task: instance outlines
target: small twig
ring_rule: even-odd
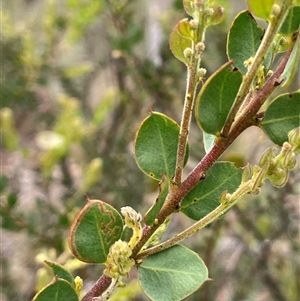
[[[97,281],[86,295],[85,295],[81,301],[93,301],[93,298],[98,296],[102,294],[109,286],[110,285],[112,280],[111,278],[104,275],[102,275]]]
[[[185,97],[182,116],[181,120],[180,129],[177,152],[176,163],[176,167],[175,171],[174,182],[176,186],[180,185],[184,163],[185,156],[192,113],[196,96],[196,90],[199,83],[199,78],[198,72],[200,65],[202,52],[204,51],[205,29],[205,15],[201,14],[196,32],[197,42],[192,41],[192,50],[193,54],[191,58],[191,62],[189,63],[187,73],[187,84]],[[198,49],[201,42],[203,45],[202,49]]]

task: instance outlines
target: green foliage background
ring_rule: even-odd
[[[83,265],[73,261],[66,245],[68,228],[76,213],[85,204],[85,194],[94,199],[102,199],[118,208],[128,205],[144,213],[155,199],[158,187],[139,171],[132,156],[132,145],[136,130],[151,108],[172,117],[176,121],[180,120],[186,77],[184,65],[175,59],[169,48],[168,37],[176,22],[185,17],[181,0],[172,1],[106,0],[65,0],[15,0],[2,3],[1,60],[1,228],[1,257],[0,300],[30,300],[45,276],[39,258],[45,256],[62,264],[69,263],[74,274],[82,277],[88,287],[101,273],[99,266]],[[214,281],[206,283],[200,291],[187,300],[296,300],[298,295],[300,267],[299,260],[299,168],[296,168],[284,189],[265,187],[261,195],[248,197],[224,217],[202,231],[187,242],[204,260]],[[227,16],[223,23],[210,29],[207,34],[206,50],[202,65],[208,69],[208,76],[226,61],[225,50],[226,35],[234,14],[244,8],[242,0],[238,7],[235,1],[226,2]],[[246,132],[225,155],[227,160],[234,160],[239,167],[249,161],[254,164],[269,143],[261,131]],[[187,165],[187,171],[204,153],[201,135],[194,121],[190,138],[191,158]],[[178,215],[170,225],[169,236],[190,224],[184,216]],[[124,300],[145,300],[136,284],[131,282],[132,291],[123,291]]]

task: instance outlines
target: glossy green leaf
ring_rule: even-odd
[[[177,149],[179,130],[179,125],[174,121],[165,115],[157,112],[152,112],[142,123],[136,135],[134,150],[135,159],[137,164],[142,171],[150,177],[156,180],[161,180],[164,174],[169,180],[174,176],[175,172]]]
[[[79,300],[76,292],[70,283],[64,279],[62,279],[55,277],[55,279],[48,285],[38,292],[32,300],[35,301],[66,301],[77,301]]]
[[[243,11],[235,18],[232,25],[227,38],[227,54],[229,59],[234,61],[234,65],[239,69],[242,74],[246,74],[247,70],[244,64],[245,61],[254,56],[260,44],[262,38],[264,34],[264,30],[258,26],[255,20],[249,11]]]
[[[153,224],[158,213],[162,207],[167,196],[169,189],[169,182],[167,178],[163,176],[163,179],[160,181],[159,186],[159,194],[156,200],[154,205],[149,209],[145,215],[144,220],[147,225],[151,225]]]
[[[299,126],[300,122],[300,92],[295,92],[293,93],[289,93],[283,94],[274,99],[266,110],[264,118],[260,125],[269,138],[276,144],[281,145],[286,141],[288,141],[288,132],[293,129]]]
[[[123,228],[123,221],[121,216],[115,208],[105,202],[98,200],[88,200],[88,201],[84,208],[78,214],[71,227],[69,235],[69,245],[72,252],[78,259],[85,262],[104,263],[105,261],[111,245],[120,238]]]
[[[196,99],[195,114],[198,125],[207,133],[217,135],[224,125],[231,108],[240,85],[242,81],[242,74],[237,70],[232,70],[230,61],[225,64],[218,70],[206,81]]]
[[[280,29],[279,32],[283,34],[288,35],[293,33],[298,30],[298,29],[300,25],[300,6],[297,6],[290,8],[289,12]]]
[[[175,246],[145,258],[138,269],[139,279],[142,289],[149,298],[154,301],[178,301],[182,300],[197,290],[204,282],[208,280],[208,270],[201,258],[196,253],[181,245],[175,245]]]
[[[293,49],[289,59],[286,65],[283,73],[281,77],[284,81],[281,87],[285,87],[289,85],[291,83],[295,76],[299,68],[300,54],[300,30],[297,37],[297,38],[293,47]]]
[[[206,175],[206,178],[200,182],[186,195],[182,201],[181,207],[181,211],[186,215],[191,218],[195,220],[199,220],[208,214],[216,208],[220,203],[220,196],[222,192],[226,190],[230,193],[233,193],[239,186],[241,182],[242,176],[242,169],[236,168],[233,163],[229,162],[217,162],[210,168]]]
[[[74,287],[75,287],[74,279],[72,275],[71,275],[69,271],[67,271],[64,267],[57,263],[48,261],[46,259],[45,263],[52,269],[54,276],[57,276],[58,278],[63,279],[67,281]]]
[[[248,6],[251,13],[258,17],[266,20],[270,20],[271,13],[273,4],[274,4],[274,0],[258,0],[260,1],[254,0],[247,0]]]
[[[191,48],[192,46],[192,39],[193,41],[191,29],[188,19],[183,19],[174,27],[170,35],[169,44],[170,44],[170,48],[175,57],[179,60],[186,64],[190,63],[189,62],[189,58],[184,55],[184,52],[186,48]]]

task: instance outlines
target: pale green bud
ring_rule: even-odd
[[[218,6],[218,7],[214,9],[212,14],[210,15],[209,22],[210,25],[214,25],[218,24],[223,21],[224,15],[224,8],[220,6]]]
[[[195,45],[195,49],[198,53],[202,53],[205,49],[205,44],[202,42],[200,42]]]
[[[222,192],[220,196],[220,200],[221,204],[226,204],[230,201],[231,197],[231,194],[227,192],[229,191],[226,190]]]
[[[75,290],[78,296],[79,296],[82,290],[83,286],[83,280],[78,276],[76,276],[74,280],[75,284]]]
[[[263,167],[268,164],[269,165],[275,164],[274,163],[274,149],[271,147],[267,149],[266,150],[263,154],[261,158],[259,163],[259,167]]]
[[[183,53],[184,57],[189,58],[193,55],[193,50],[189,47],[188,47],[184,49]]]
[[[273,170],[271,175],[268,176],[268,178],[272,184],[273,186],[277,187],[281,187],[285,185],[288,179],[288,170],[286,169],[280,168],[276,168],[278,169]]]
[[[242,183],[244,183],[250,180],[253,174],[253,170],[252,166],[248,163],[243,169],[242,178]]]
[[[294,152],[300,153],[300,127],[299,127],[290,131],[288,134],[289,143],[292,145],[292,148]]]
[[[199,68],[198,73],[198,78],[201,79],[206,75],[207,71],[205,68]]]
[[[287,169],[292,169],[295,167],[296,163],[296,158],[294,153],[292,149],[292,145],[290,143],[286,142],[283,143],[283,144],[281,153],[275,158],[276,160],[277,165]]]
[[[273,4],[271,11],[271,15],[272,17],[276,17],[280,14],[281,10],[280,6],[277,4]]]
[[[192,29],[197,29],[197,28],[199,24],[199,22],[193,19],[189,21],[191,28]]]

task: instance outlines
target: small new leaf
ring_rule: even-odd
[[[179,60],[188,65],[190,61],[190,59],[186,54],[186,49],[192,49],[193,47],[193,30],[188,20],[187,19],[183,19],[174,27],[170,35],[169,44],[170,44],[170,48],[175,57]]]
[[[229,60],[233,60],[235,65],[240,71],[243,75],[247,73],[247,69],[244,64],[246,60],[254,56],[261,42],[262,38],[264,34],[264,30],[258,26],[255,20],[249,11],[243,11],[238,14],[234,20],[228,35],[227,40],[227,53]]]

